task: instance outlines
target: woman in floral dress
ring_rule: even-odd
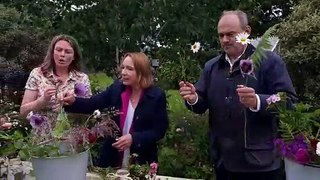
[[[38,67],[32,70],[25,87],[25,91],[20,110],[20,115],[26,116],[31,111],[36,111],[43,110],[47,108],[55,110],[57,109],[59,103],[57,100],[59,96],[66,92],[79,90],[82,97],[91,97],[91,91],[89,79],[87,75],[79,70],[79,62],[81,59],[81,54],[78,43],[73,37],[66,35],[58,35],[53,38],[49,46],[44,62]],[[75,88],[75,86],[80,86],[80,88]]]

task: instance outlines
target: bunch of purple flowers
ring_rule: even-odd
[[[281,157],[289,159],[301,164],[311,164],[315,165],[320,163],[320,144],[318,139],[320,131],[320,125],[319,121],[320,115],[318,111],[310,112],[309,110],[310,106],[299,103],[300,104],[296,104],[294,109],[287,109],[287,101],[288,97],[283,93],[277,93],[279,94],[271,95],[267,100],[268,108],[271,110],[276,110],[279,116],[279,130],[282,134],[281,137],[274,140],[274,144],[277,151]]]
[[[300,135],[296,135],[291,141],[287,142],[280,138],[277,138],[274,142],[275,145],[278,151],[282,157],[285,157],[293,160],[302,164],[305,164],[310,162],[311,160],[311,156],[309,152],[310,147],[306,139],[303,134],[298,134]]]

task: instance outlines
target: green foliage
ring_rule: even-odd
[[[90,83],[91,87],[92,93],[95,94],[102,91],[106,89],[106,87],[107,87],[112,84],[114,80],[110,77],[108,77],[105,73],[99,72],[101,73],[93,73],[89,74]]]
[[[208,132],[208,119],[207,115],[196,115],[186,110],[184,103],[176,90],[171,90],[167,92],[168,96],[168,101],[170,125],[165,137],[161,142],[159,154],[159,165],[160,169],[159,174],[163,174],[173,176],[191,178],[199,178],[210,179],[213,175],[213,166],[209,160],[209,145]]]
[[[257,45],[256,49],[252,55],[252,57],[251,57],[254,64],[254,66],[257,70],[259,68],[262,61],[265,56],[265,52],[266,50],[271,48],[272,46],[272,45],[269,40],[270,36],[270,31],[266,31],[261,38],[261,40],[259,44]]]
[[[298,104],[297,104],[294,110],[287,110],[281,109],[279,112],[280,123],[279,126],[279,130],[283,139],[286,140],[292,140],[295,136],[299,134],[303,134],[306,138],[311,139],[317,139],[319,138],[320,124],[320,109],[315,109],[310,107],[312,106],[306,104],[300,103]]]
[[[320,75],[318,70],[320,66],[320,53],[319,49],[320,43],[320,12],[318,8],[320,5],[320,1],[316,0],[306,0],[295,6],[291,15],[283,22],[275,26],[272,33],[279,37],[281,41],[280,46],[280,53],[287,63],[295,87],[300,100],[304,101],[308,101],[312,104],[320,105],[320,103],[318,98],[320,94],[320,83],[318,83],[320,79]]]
[[[62,137],[65,131],[71,127],[71,126],[68,119],[67,114],[62,107],[59,114],[58,113],[57,121],[55,127],[52,132],[55,137],[60,138]]]
[[[160,59],[160,63],[161,65],[158,71],[159,85],[166,89],[177,88],[179,81],[185,80],[193,83],[196,82],[199,77],[205,62],[212,57],[216,55],[216,52],[212,50],[202,51],[196,52],[198,53],[193,53],[191,49],[191,44],[181,47],[178,45],[173,46],[170,48],[160,48],[155,56]]]

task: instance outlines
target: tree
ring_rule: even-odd
[[[308,101],[320,105],[318,98],[320,94],[320,75],[319,71],[320,65],[320,52],[319,48],[320,44],[320,12],[317,7],[320,7],[320,1],[316,0],[306,0],[300,2],[298,5],[294,6],[292,14],[285,21],[274,26],[274,34],[281,38],[280,48],[280,52],[287,63],[297,92],[299,96],[300,100]]]

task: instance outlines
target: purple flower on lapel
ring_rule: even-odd
[[[248,58],[249,59],[244,59],[240,61],[240,69],[242,74],[246,74],[249,75],[253,72],[254,68],[252,59]]]
[[[88,88],[82,83],[77,83],[74,88],[74,92],[76,96],[80,97],[84,97],[86,96],[88,92]]]

